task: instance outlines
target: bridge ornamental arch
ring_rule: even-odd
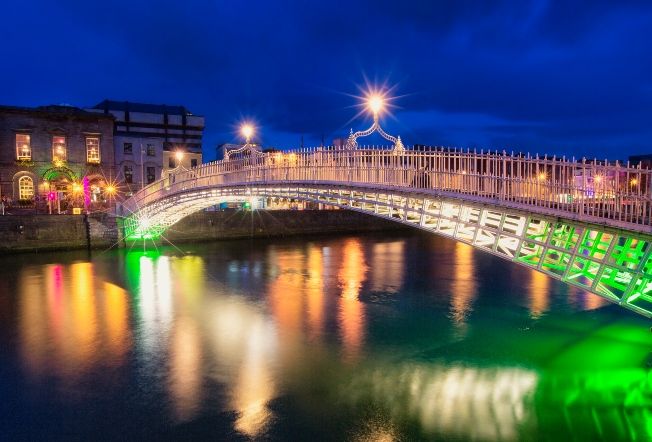
[[[640,183],[651,183],[649,171],[617,165],[518,157],[506,155],[437,150],[403,151],[376,149],[344,150],[306,149],[282,154],[277,153],[238,160],[209,163],[152,184],[125,201],[118,209],[124,219],[124,233],[127,238],[153,238],[161,235],[165,229],[192,213],[230,199],[265,198],[287,198],[326,204],[395,221],[469,244],[476,248],[535,270],[603,297],[645,316],[652,317],[652,243],[649,190]]]

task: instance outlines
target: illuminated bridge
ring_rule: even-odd
[[[191,213],[228,201],[256,198],[278,198],[308,201],[365,213],[405,224],[469,244],[476,248],[536,270],[601,296],[648,317],[652,317],[652,225],[651,171],[623,164],[591,161],[443,149],[405,149],[399,140],[391,149],[357,147],[304,149],[280,153],[261,153],[253,150],[240,157],[209,163],[171,175],[146,187],[118,206],[119,215],[125,216],[123,233],[127,239],[154,238]]]

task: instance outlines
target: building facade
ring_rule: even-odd
[[[72,212],[72,209],[89,209],[111,205],[112,181],[115,177],[114,142],[113,138],[114,118],[110,115],[95,114],[70,106],[43,106],[35,108],[0,106],[0,195],[6,206],[39,208],[46,213]]]
[[[192,114],[184,107],[105,100],[87,111],[112,116],[116,120],[114,135],[116,171],[126,195],[136,191],[158,179],[172,173],[180,167],[187,168],[197,167],[202,161],[202,141],[204,126],[204,117]]]

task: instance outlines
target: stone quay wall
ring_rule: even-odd
[[[191,215],[171,227],[164,236],[173,243],[195,242],[256,237],[272,237],[311,234],[325,234],[343,232],[362,232],[405,229],[403,225],[356,212],[341,210],[302,210],[246,211],[227,210],[212,212],[199,212]],[[126,245],[118,231],[118,224],[114,217],[104,214],[89,216],[86,221],[83,215],[14,215],[0,216],[0,253],[33,252],[90,248],[95,249],[105,249],[116,246],[121,247]],[[167,244],[166,240],[159,240],[159,244]]]
[[[275,210],[239,211],[228,210],[212,212],[198,212],[187,217],[177,224],[170,227],[165,233],[165,237],[173,242],[186,242],[257,237],[272,237],[311,234],[324,234],[344,232],[365,232],[402,229],[409,228],[401,224],[357,212],[345,210]]]
[[[118,233],[114,218],[107,215],[91,215],[86,222],[84,215],[9,215],[0,217],[0,253],[4,254],[16,252],[35,252],[89,248],[108,248],[117,243],[118,239]]]

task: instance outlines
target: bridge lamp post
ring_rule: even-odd
[[[357,139],[361,137],[365,137],[375,132],[377,132],[384,138],[393,144],[393,153],[402,153],[405,149],[400,137],[400,136],[395,137],[385,132],[380,125],[379,120],[379,115],[386,107],[386,97],[380,93],[374,92],[370,92],[366,97],[365,107],[373,114],[373,123],[368,129],[355,132],[351,131],[346,143],[346,149],[350,150],[358,148]]]
[[[181,161],[183,160],[184,154],[183,152],[178,150],[178,151],[175,152],[175,158],[177,163],[177,167],[180,167],[181,165]]]
[[[385,104],[384,99],[381,95],[375,94],[369,96],[367,100],[367,106],[372,112],[375,120],[377,120],[380,112],[383,110]]]
[[[251,137],[253,136],[254,132],[254,127],[250,124],[246,123],[241,126],[240,131],[245,140],[245,145],[251,144],[250,143]]]

